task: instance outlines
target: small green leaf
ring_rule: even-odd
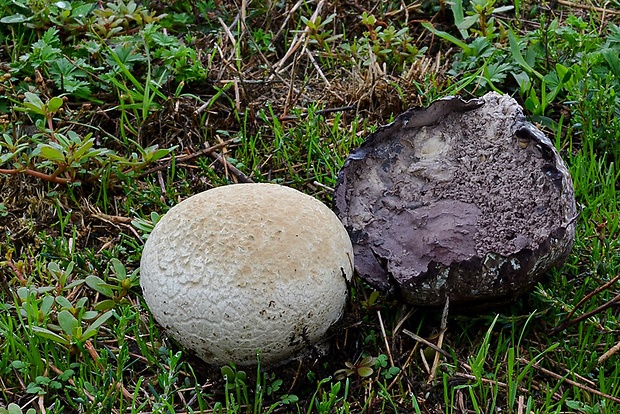
[[[513,72],[512,74],[514,78],[519,86],[521,93],[525,93],[530,89],[531,85],[531,81],[527,73],[523,71],[524,72],[515,73]]]
[[[559,80],[561,84],[568,82],[572,76],[573,72],[573,69],[565,66],[559,63],[556,63],[556,70],[558,77]],[[616,58],[617,60],[617,55]]]
[[[40,337],[54,341],[54,342],[66,345],[69,345],[69,341],[65,338],[60,335],[53,332],[48,329],[40,327],[35,326],[31,328],[35,334]]]
[[[48,101],[47,106],[47,110],[48,114],[53,114],[57,112],[59,108],[63,105],[63,101],[61,98],[57,97],[53,97]]]
[[[367,356],[361,361],[359,365],[362,366],[369,366],[374,364],[374,358],[371,356]]]
[[[60,296],[56,297],[56,303],[57,303],[64,309],[72,309],[73,307],[72,303],[67,299],[63,296]]]
[[[153,224],[141,218],[137,218],[133,220],[132,219],[131,223],[135,228],[143,232],[144,233],[150,233],[153,229]]]
[[[59,1],[54,4],[58,7],[58,8],[67,10],[71,10],[72,7],[70,2],[63,1]]]
[[[373,368],[367,366],[363,366],[358,368],[357,372],[359,376],[364,378],[368,377],[372,375],[374,371]]]
[[[293,404],[298,402],[299,400],[299,398],[294,394],[286,394],[282,396],[281,401],[284,404]]]
[[[525,60],[521,53],[517,38],[513,31],[509,28],[508,34],[511,52],[515,61],[524,69],[528,72],[533,74],[540,79],[544,76],[542,75],[531,67]]]
[[[540,101],[534,92],[525,100],[524,105],[528,111],[529,111],[536,114],[540,105]]]
[[[110,299],[106,299],[106,300],[101,301],[94,305],[94,310],[98,311],[99,312],[106,311],[112,309],[116,306],[116,302],[114,300]]]
[[[2,156],[0,156],[0,165],[4,164],[11,159],[17,154],[10,152],[8,153],[2,154]]]
[[[39,109],[41,114],[45,114],[44,108],[45,106],[41,99],[40,100],[39,96],[33,93],[29,92],[25,92],[24,94],[25,98],[24,103],[28,103],[32,105],[36,108]]]
[[[67,369],[61,374],[60,374],[58,378],[62,381],[66,381],[72,377],[75,373],[75,371],[71,369]]]
[[[479,21],[479,16],[477,15],[472,15],[464,18],[463,21],[456,27],[460,30],[467,30]]]
[[[10,403],[7,408],[7,411],[5,411],[9,414],[23,414],[23,413],[20,406],[14,403]]]
[[[508,6],[503,6],[496,8],[493,9],[492,13],[500,13],[512,10],[514,9],[514,6],[510,5]]]
[[[48,314],[52,307],[55,299],[53,296],[45,296],[42,301],[40,309],[43,314]]]
[[[84,156],[88,152],[86,151],[90,150],[94,145],[95,138],[91,138],[90,139],[83,141],[77,149],[73,152],[72,157],[73,159],[77,159],[78,160]]]
[[[79,326],[79,321],[74,317],[72,313],[67,310],[61,310],[58,314],[57,318],[60,326],[64,332],[68,335],[72,336],[76,333]]]
[[[455,25],[459,28],[464,19],[464,14],[462,0],[457,0],[449,3],[453,14],[454,20]],[[463,39],[468,39],[468,32],[463,29],[458,29]]]
[[[223,366],[221,369],[221,373],[223,377],[228,381],[226,382],[234,382],[235,375],[233,369],[229,366]]]
[[[161,149],[157,150],[150,154],[149,155],[149,161],[152,162],[156,161],[166,156],[172,152],[176,147],[168,149]]]
[[[124,280],[126,277],[126,270],[123,264],[116,258],[111,258],[111,263],[114,269],[114,271],[116,278],[120,280]]]
[[[28,102],[24,102],[22,107],[16,107],[16,110],[21,111],[29,111],[33,113],[45,116],[46,114],[45,110],[41,108],[34,104]],[[36,127],[39,127],[38,123]],[[43,119],[40,120],[44,121]]]
[[[21,371],[27,368],[28,368],[28,364],[22,361],[19,360],[15,360],[9,364],[10,368],[17,369],[15,370]]]
[[[98,316],[100,312],[91,310],[91,311],[85,311],[81,318],[84,321],[88,321],[92,320]]]
[[[460,40],[452,35],[446,32],[435,29],[429,22],[422,22],[422,26],[437,36],[454,44],[463,50],[466,55],[471,55],[472,51],[472,48],[464,42]]]
[[[618,55],[618,51],[616,49],[612,49],[606,48],[601,52],[604,58],[610,67],[613,73],[616,77],[620,77],[620,59]]]
[[[80,18],[84,17],[90,13],[93,9],[93,8],[97,6],[90,4],[86,4],[74,8],[72,11],[72,16],[76,18]]]
[[[9,24],[18,23],[23,23],[32,19],[32,15],[31,17],[27,17],[20,13],[18,13],[13,15],[4,17],[0,20],[1,23]]]
[[[42,395],[46,394],[42,387],[31,384],[30,383],[26,390],[26,393],[31,394],[37,394]]]
[[[100,326],[113,316],[115,315],[115,310],[110,310],[100,316],[97,320],[90,325],[82,335],[82,339],[87,339],[95,335]]]
[[[61,272],[60,268],[57,262],[49,262],[47,266],[48,271],[49,271],[53,274],[57,274]]]
[[[85,280],[86,284],[93,289],[102,294],[108,297],[114,297],[114,292],[111,285],[106,284],[102,279],[97,276],[93,275],[89,275]]]
[[[88,297],[84,296],[83,296],[76,302],[75,307],[77,309],[83,308],[86,304],[88,300]]]
[[[39,154],[44,158],[52,161],[63,162],[65,161],[65,156],[63,152],[57,148],[55,148],[48,144],[39,144]]]

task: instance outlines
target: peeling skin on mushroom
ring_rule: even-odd
[[[555,147],[543,133],[526,121],[520,106],[511,97],[490,93],[481,98],[467,101],[452,97],[436,101],[427,108],[415,108],[401,115],[391,124],[379,129],[348,157],[339,175],[335,196],[335,210],[353,240],[357,273],[380,290],[397,292],[408,302],[418,305],[440,306],[448,296],[451,304],[464,304],[481,301],[492,303],[513,299],[530,288],[546,270],[563,262],[569,253],[574,240],[576,208],[571,178]]]

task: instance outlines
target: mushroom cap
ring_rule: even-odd
[[[291,188],[273,184],[237,184],[212,189],[195,195],[178,204],[160,219],[145,244],[141,261],[141,284],[146,302],[155,318],[180,344],[193,351],[207,363],[247,365],[256,364],[259,350],[261,364],[272,365],[285,362],[305,352],[322,341],[327,331],[341,316],[347,298],[347,284],[353,273],[353,251],[347,232],[335,214],[319,200]]]
[[[449,298],[452,305],[483,307],[512,300],[532,287],[547,270],[562,263],[568,255],[574,242],[576,209],[572,180],[553,143],[533,125],[527,122],[518,103],[510,97],[492,92],[479,99],[467,101],[452,96],[436,101],[427,108],[414,108],[397,117],[395,122],[379,129],[348,157],[339,175],[335,193],[335,210],[352,237],[356,258],[355,269],[362,278],[381,290],[397,292],[404,301],[421,306],[440,306]]]

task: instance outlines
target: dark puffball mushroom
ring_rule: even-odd
[[[571,177],[554,146],[544,134],[525,120],[522,109],[514,99],[491,92],[482,98],[466,101],[453,97],[437,100],[427,108],[410,109],[368,137],[362,145],[349,156],[340,172],[335,194],[335,210],[353,240],[356,270],[361,277],[380,290],[397,292],[407,303],[424,306],[441,306],[448,296],[452,305],[489,305],[509,301],[530,289],[547,270],[564,262],[574,243],[576,208]]]

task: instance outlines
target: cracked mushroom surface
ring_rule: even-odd
[[[466,101],[453,97],[437,100],[427,108],[414,108],[396,118],[395,122],[379,129],[348,157],[339,175],[335,196],[335,211],[351,235],[356,257],[356,272],[379,290],[396,292],[406,301],[416,305],[441,306],[448,297],[452,305],[490,305],[512,300],[532,287],[543,273],[566,260],[574,241],[576,210],[572,180],[556,149],[547,137],[533,125],[527,122],[518,103],[510,97],[492,92],[482,98]]]
[[[237,184],[212,189],[188,198],[174,207],[160,219],[146,242],[141,261],[141,284],[146,302],[157,321],[183,346],[192,350],[208,364],[256,365],[259,349],[261,365],[276,365],[303,354],[321,342],[329,327],[341,317],[347,296],[347,284],[353,274],[353,252],[348,234],[334,213],[324,204],[310,196],[290,188],[273,184]]]

